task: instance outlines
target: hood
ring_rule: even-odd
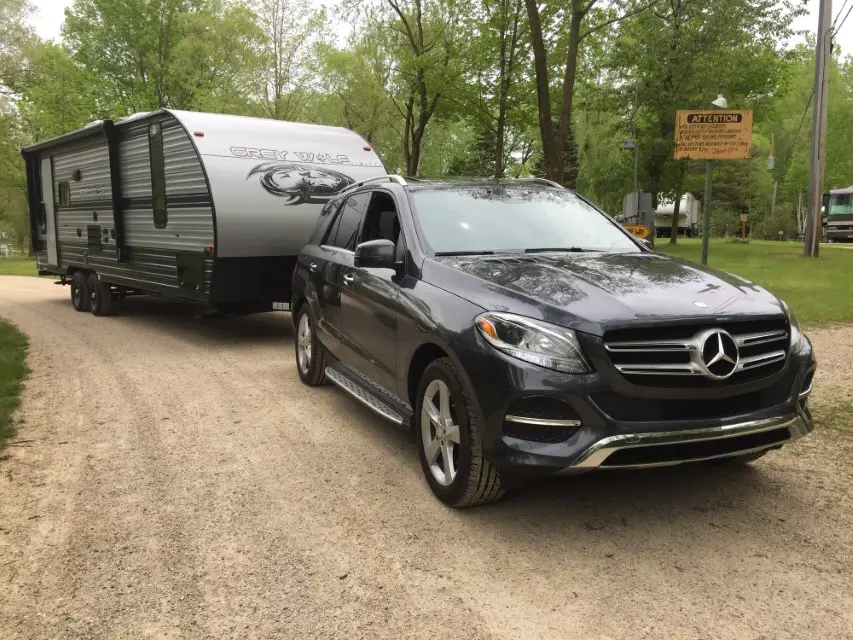
[[[670,322],[713,322],[734,316],[775,317],[785,314],[780,300],[760,287],[739,277],[654,253],[577,253],[442,257],[425,261],[423,274],[424,280],[462,297],[487,310],[500,310],[536,318],[599,335],[611,328]]]

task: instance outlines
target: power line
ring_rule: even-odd
[[[841,7],[836,15],[835,19],[831,27],[831,31],[836,31],[836,23],[837,23],[840,16],[847,4],[849,0],[845,0]],[[849,10],[848,13],[849,15]]]
[[[803,112],[798,128],[787,149],[784,157],[788,157],[793,149],[797,141],[799,134],[804,122],[806,116],[811,105],[812,100],[814,96],[814,89],[812,89],[806,106]]]
[[[836,29],[833,24],[832,30],[831,30],[833,34],[837,34],[844,24],[853,9],[853,5],[851,5],[841,22]],[[836,22],[838,17],[844,9],[844,4],[836,17]],[[846,6],[846,0],[845,3]]]

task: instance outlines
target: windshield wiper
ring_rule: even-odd
[[[483,251],[454,251],[436,252],[435,255],[439,257],[446,256],[464,256],[487,255],[494,255],[495,252],[490,250],[485,250]]]
[[[525,249],[525,253],[534,253],[557,252],[596,252],[599,250],[593,249],[588,249],[580,247],[575,246],[571,247],[543,248],[535,248]]]

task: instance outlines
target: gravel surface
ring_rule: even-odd
[[[30,376],[24,392],[18,436],[0,459],[0,638],[554,638],[605,639],[628,638],[852,638],[853,634],[853,496],[850,465],[853,441],[843,429],[828,427],[744,470],[704,465],[643,472],[609,472],[548,481],[509,495],[499,504],[460,512],[446,508],[429,494],[410,438],[333,388],[307,389],[296,378],[288,314],[265,314],[229,320],[195,319],[189,307],[144,297],[126,300],[115,317],[98,318],[72,310],[67,289],[33,277],[0,277],[0,313],[31,336]],[[811,333],[822,361],[815,400],[818,411],[839,409],[826,396],[849,390],[843,378],[853,359],[853,330],[838,328]]]

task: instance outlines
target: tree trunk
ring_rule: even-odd
[[[538,110],[538,117],[546,177],[549,179],[559,181],[562,177],[559,160],[559,152],[554,135],[551,109],[547,53],[545,47],[540,17],[536,0],[525,0],[530,26],[531,47],[533,51]]]
[[[676,244],[677,242],[679,216],[680,214],[680,204],[682,196],[681,189],[680,187],[676,189],[675,196],[675,200],[673,206],[673,217],[671,225],[671,231],[670,244]]]

